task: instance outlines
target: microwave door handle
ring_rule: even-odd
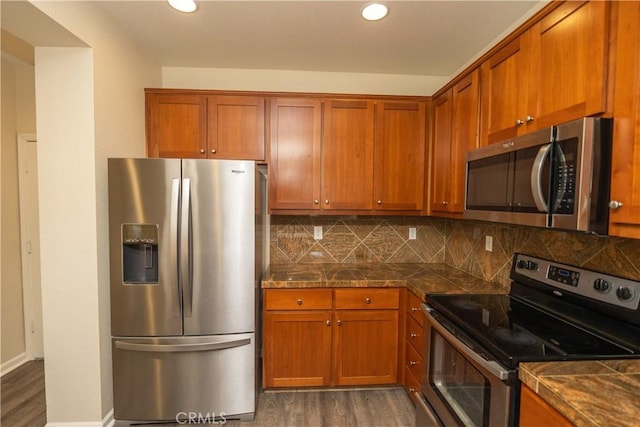
[[[539,211],[544,212],[548,212],[548,206],[542,191],[542,172],[544,164],[551,150],[552,144],[546,144],[539,149],[534,161],[531,174],[531,190],[535,204]]]
[[[182,179],[181,222],[181,233],[180,242],[181,248],[180,259],[181,267],[180,271],[183,290],[184,317],[191,317],[192,313],[192,302],[193,292],[191,280],[192,272],[191,273],[190,234],[190,223],[191,219],[190,204],[191,187],[190,179]]]

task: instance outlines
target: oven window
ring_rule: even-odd
[[[439,395],[442,400],[448,407],[450,412],[465,426],[488,426],[489,414],[490,388],[488,380],[438,333],[432,330],[431,343],[431,349],[429,381],[432,387]]]

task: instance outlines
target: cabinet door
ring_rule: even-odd
[[[525,131],[524,127],[528,126],[526,114],[527,102],[528,57],[527,48],[528,33],[525,33],[499,50],[481,65],[482,118],[481,145],[496,143],[515,136]]]
[[[322,202],[323,208],[335,210],[345,210],[354,209],[371,210],[373,206],[373,154],[374,132],[374,101],[360,100],[329,100],[325,102],[324,121],[324,139],[322,159]]]
[[[466,172],[466,153],[478,147],[479,73],[476,69],[453,87],[453,108],[452,131],[450,155],[450,184],[447,208],[448,212],[460,213],[464,211]]]
[[[622,203],[621,207],[610,211],[609,234],[622,237],[640,238],[640,30],[637,25],[640,20],[640,2],[619,2],[618,24],[616,30],[617,47],[616,52],[614,123],[612,158],[611,200]]]
[[[522,384],[521,391],[520,412],[519,425],[522,427],[536,427],[543,426],[566,427],[575,426],[571,422],[547,403],[528,387]]]
[[[147,157],[183,158],[206,158],[206,97],[198,95],[168,94],[146,93],[147,142]]]
[[[292,99],[272,99],[270,102],[271,122],[269,184],[270,188],[269,203],[271,209],[320,209],[320,171],[322,126],[322,106],[320,100]]]
[[[449,176],[451,139],[452,135],[452,117],[453,113],[452,88],[445,93],[441,95],[433,101],[433,124],[434,128],[433,132],[432,176],[431,211],[436,212],[448,212],[447,208],[450,184]]]
[[[265,117],[264,110],[265,100],[261,97],[239,96],[208,96],[208,157],[219,159],[264,160],[264,154],[265,130],[264,125]]]
[[[565,122],[570,120],[603,112],[606,108],[608,17],[609,2],[603,1],[576,2],[564,2],[530,29],[530,53],[529,104],[527,114],[533,117],[536,129]]]
[[[331,370],[331,310],[320,310],[316,311],[301,311],[293,312],[279,311],[273,312],[267,311],[264,316],[264,352],[263,356],[264,370],[263,385],[268,387],[326,386],[330,384]]]
[[[425,135],[425,103],[417,102],[380,102],[376,103],[375,186],[376,210],[422,210],[424,205]]]
[[[334,345],[334,385],[351,385],[394,384],[398,379],[397,371],[398,355],[398,310],[335,310],[334,315],[335,322]]]

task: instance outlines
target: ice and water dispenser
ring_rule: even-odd
[[[140,285],[143,284],[158,284],[158,224],[122,224],[122,232],[123,280],[124,284]]]

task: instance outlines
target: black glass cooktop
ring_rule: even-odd
[[[481,353],[488,352],[498,361],[511,368],[515,368],[519,362],[553,360],[577,360],[636,357],[640,357],[640,343],[635,343],[638,347],[629,346],[628,343],[616,343],[605,335],[598,335],[575,325],[580,323],[569,323],[530,305],[507,295],[427,295],[427,304],[470,339],[478,343],[481,348],[476,350]]]

